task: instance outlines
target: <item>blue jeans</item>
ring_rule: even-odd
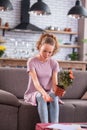
[[[59,105],[58,98],[59,100],[58,96],[55,96],[55,94],[51,92],[49,92],[49,94],[53,99],[53,101],[51,102],[45,102],[44,99],[43,99],[41,94],[39,93],[36,95],[37,105],[39,116],[42,123],[46,123],[51,122],[58,123],[59,121]]]

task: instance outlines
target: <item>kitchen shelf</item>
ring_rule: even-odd
[[[0,26],[0,29],[4,30],[2,29],[8,30],[9,28],[10,27]]]
[[[78,45],[60,45],[61,48],[80,48],[80,46]]]
[[[63,34],[70,35],[70,42],[72,38],[72,35],[78,35],[78,33],[70,31],[65,31],[59,30],[61,31],[51,30],[45,30],[45,32],[52,33]]]
[[[71,32],[67,31],[61,31],[49,30],[45,30],[46,32],[50,32],[54,33],[63,34],[73,35],[77,35],[77,33],[75,32],[69,31]]]

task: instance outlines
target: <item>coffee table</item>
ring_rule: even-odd
[[[37,123],[36,126],[35,130],[58,130],[58,128],[54,128],[52,126],[56,125],[57,126],[58,125],[58,126],[63,126],[61,128],[63,128],[65,126],[65,130],[70,130],[71,129],[71,130],[74,130],[75,129],[75,130],[87,130],[86,126],[87,127],[87,123],[59,123],[59,124],[56,123],[54,124],[54,123]],[[86,127],[85,128],[81,128],[80,126]],[[62,130],[62,129],[60,129],[60,127],[59,127],[59,130]],[[51,126],[51,127],[50,126]],[[48,128],[49,127],[49,128]]]

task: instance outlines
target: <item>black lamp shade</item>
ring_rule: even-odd
[[[8,0],[0,0],[0,11],[2,11],[13,10],[13,7],[10,1]]]
[[[30,13],[34,13],[38,15],[41,15],[39,14],[44,15],[50,15],[51,13],[49,8],[47,4],[46,4],[40,0],[37,1],[39,2],[37,2],[31,6],[31,7],[29,11]]]
[[[86,8],[85,8],[81,5],[81,1],[79,0],[77,0],[75,6],[70,9],[68,13],[68,15],[73,17],[76,18],[87,17],[87,12]]]

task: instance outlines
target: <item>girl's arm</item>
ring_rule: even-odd
[[[35,87],[37,91],[39,91],[42,95],[43,99],[46,101],[52,101],[52,99],[49,95],[48,93],[47,95],[47,93],[40,84],[38,79],[37,76],[36,71],[33,69],[29,71],[29,75],[30,75],[33,81]]]
[[[53,90],[55,92],[56,92],[58,83],[57,76],[58,73],[57,72],[53,72],[52,77]]]

